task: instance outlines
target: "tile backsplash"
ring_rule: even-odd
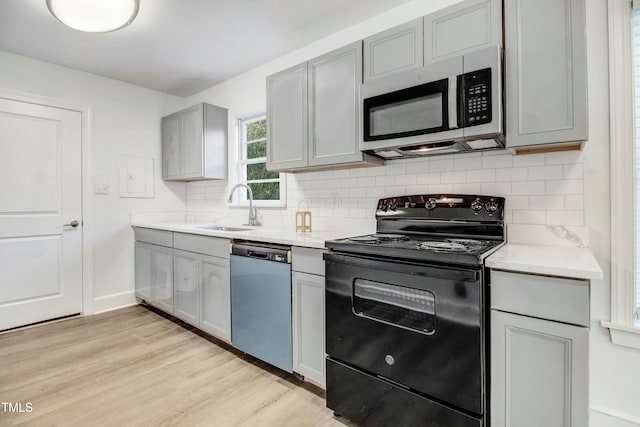
[[[375,226],[375,207],[379,198],[401,195],[439,193],[478,194],[506,197],[505,219],[508,226],[508,241],[525,243],[544,244],[588,245],[588,233],[584,223],[583,174],[583,153],[578,151],[515,156],[505,152],[472,153],[416,159],[393,160],[382,166],[287,174],[287,208],[261,208],[260,212],[264,225],[293,227],[298,203],[302,200],[308,200],[312,212],[314,230],[343,229],[347,233],[355,228],[373,230]],[[242,208],[228,208],[226,203],[232,180],[193,182],[187,184],[187,209],[191,211],[224,211],[235,216]]]

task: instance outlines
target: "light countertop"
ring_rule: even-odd
[[[517,244],[507,244],[486,259],[485,263],[487,267],[503,270],[519,272],[591,280],[600,280],[604,277],[602,270],[590,250],[585,248]]]
[[[323,231],[316,231],[304,233],[298,233],[293,230],[289,229],[258,227],[244,227],[251,229],[246,231],[217,231],[198,228],[201,224],[186,223],[133,221],[132,219],[131,225],[137,227],[150,228],[190,234],[195,234],[239,240],[241,239],[255,241],[313,248],[321,249],[325,248],[325,241],[339,238],[348,237],[356,234],[343,231],[339,232]]]
[[[591,280],[599,280],[603,278],[603,273],[595,258],[589,249],[573,247],[515,244],[508,243],[485,259],[486,267],[510,271]],[[297,233],[292,228],[272,227],[243,227],[251,229],[246,231],[216,231],[197,228],[204,224],[192,215],[188,216],[189,221],[185,221],[185,214],[165,214],[159,215],[142,214],[132,215],[131,222],[132,226],[164,230],[182,233],[195,234],[239,240],[247,240],[288,245],[321,249],[325,249],[325,241],[372,233],[376,230],[365,227],[360,230],[315,231],[307,233]],[[205,223],[216,223],[234,226],[227,221],[213,220]]]

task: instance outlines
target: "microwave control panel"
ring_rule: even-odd
[[[463,127],[468,127],[492,122],[491,76],[491,67],[463,74],[459,78],[458,85],[461,89],[462,100],[461,105],[462,106],[460,119]]]

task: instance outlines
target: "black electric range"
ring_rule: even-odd
[[[325,253],[326,295],[327,406],[355,423],[380,426],[427,425],[431,427],[484,427],[488,425],[487,377],[488,307],[484,259],[504,243],[504,198],[476,195],[427,194],[386,198],[379,201],[376,209],[377,230],[375,234],[340,239],[326,242],[329,252]]]

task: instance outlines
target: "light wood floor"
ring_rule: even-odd
[[[307,383],[300,383],[292,376],[242,353],[183,324],[178,324],[144,307],[135,306],[93,316],[81,317],[0,334],[0,402],[21,402],[24,410],[27,401],[33,405],[32,413],[16,413],[0,410],[0,426],[270,426],[346,426],[326,408],[322,390]]]

